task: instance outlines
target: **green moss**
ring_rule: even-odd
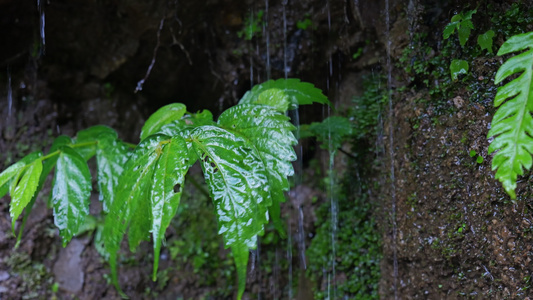
[[[41,263],[32,261],[29,255],[24,252],[17,251],[12,253],[9,257],[5,258],[4,262],[7,264],[10,274],[20,277],[22,280],[21,284],[16,288],[16,292],[24,299],[41,299],[46,298],[52,290],[53,280],[53,276],[50,274],[48,269]]]

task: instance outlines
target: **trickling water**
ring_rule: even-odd
[[[328,31],[332,30],[331,29],[331,20],[330,7],[329,0],[326,3],[327,14],[328,24]]]
[[[265,0],[265,10],[264,21],[265,19],[263,30],[265,32],[266,44],[266,70],[267,74],[266,75],[268,81],[271,77],[271,71],[269,46],[270,46],[269,22],[268,20],[269,18],[269,5],[268,0]]]
[[[282,3],[283,24],[283,60],[284,62],[283,66],[285,79],[289,78],[288,77],[288,73],[287,56],[287,28],[286,11],[286,7],[288,0],[283,0]]]
[[[12,103],[13,99],[12,98],[12,91],[11,76],[10,69],[8,66],[7,70],[8,82],[7,87],[7,91],[8,109],[8,117],[10,118],[12,115]]]
[[[253,87],[254,85],[254,70],[253,57],[252,55],[248,55],[250,56],[249,61],[250,59],[250,91]],[[250,9],[250,21],[253,25],[253,9]],[[251,52],[252,49],[250,49]],[[251,48],[251,46],[249,47]]]
[[[257,269],[256,273],[257,283],[258,281],[261,288],[261,282],[262,282],[260,268],[260,258],[261,252],[260,241],[260,237],[258,237],[257,240],[256,260],[257,266]],[[261,293],[262,291],[260,287],[258,293],[258,300],[261,300]]]
[[[292,284],[293,286],[293,280],[292,259],[292,233],[291,235],[292,229],[291,223],[289,220],[288,225],[288,235],[287,233],[288,239],[287,255],[288,267],[288,299],[292,299],[293,297]]]
[[[332,149],[331,134],[331,128],[328,129],[329,141],[329,193],[330,203],[331,225],[331,264],[331,282],[327,285],[333,287],[328,289],[328,299],[336,299],[336,246],[337,226],[338,222],[337,211],[337,199],[335,194],[334,187],[335,181],[333,167],[334,169],[334,159],[336,150]],[[329,113],[329,107],[328,109],[328,115]]]
[[[391,216],[393,229],[392,236],[393,260],[393,276],[394,280],[393,284],[394,294],[394,299],[398,299],[398,271],[397,248],[397,234],[396,211],[396,193],[395,180],[394,157],[394,151],[393,122],[393,116],[394,118],[391,92],[392,86],[392,68],[390,51],[391,51],[390,23],[389,4],[389,0],[385,0],[386,27],[385,32],[386,37],[387,59],[387,88],[389,112],[388,111],[389,133],[389,148],[391,191]]]
[[[37,7],[39,12],[40,20],[40,29],[39,27],[41,42],[41,55],[44,55],[45,53],[45,43],[46,45],[45,36],[45,12],[43,6],[42,0],[37,0]]]

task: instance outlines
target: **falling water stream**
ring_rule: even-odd
[[[397,249],[397,234],[396,211],[396,191],[395,180],[394,157],[394,147],[393,122],[394,118],[391,92],[392,86],[392,77],[391,50],[390,23],[389,0],[385,0],[386,27],[385,32],[386,39],[387,65],[387,85],[388,103],[389,141],[388,139],[389,147],[391,194],[391,208],[392,230],[393,266],[393,280],[394,299],[398,299],[398,272]]]
[[[10,119],[12,115],[12,104],[13,100],[12,93],[11,74],[10,68],[8,66],[7,71],[7,75],[8,79],[7,90],[8,110],[8,119]]]
[[[40,34],[41,50],[41,55],[45,55],[45,47],[46,43],[45,34],[45,11],[43,5],[43,1],[45,0],[37,0],[37,6],[39,13],[39,22],[40,26],[39,29]]]

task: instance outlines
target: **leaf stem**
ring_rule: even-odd
[[[128,147],[133,149],[137,147],[137,145],[132,143],[124,142],[122,143]]]

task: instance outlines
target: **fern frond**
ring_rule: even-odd
[[[533,32],[512,36],[504,43],[498,52],[499,56],[518,51],[528,50],[509,59],[501,66],[496,75],[495,84],[499,83],[510,76],[521,73],[517,78],[498,89],[494,102],[495,106],[499,108],[493,118],[491,128],[488,134],[488,138],[494,138],[489,147],[489,154],[496,151],[492,163],[492,169],[497,170],[495,177],[502,183],[504,188],[513,200],[517,197],[515,193],[517,176],[524,174],[524,169],[530,170],[533,160],[532,156],[533,150],[533,119],[531,115],[533,111]]]

